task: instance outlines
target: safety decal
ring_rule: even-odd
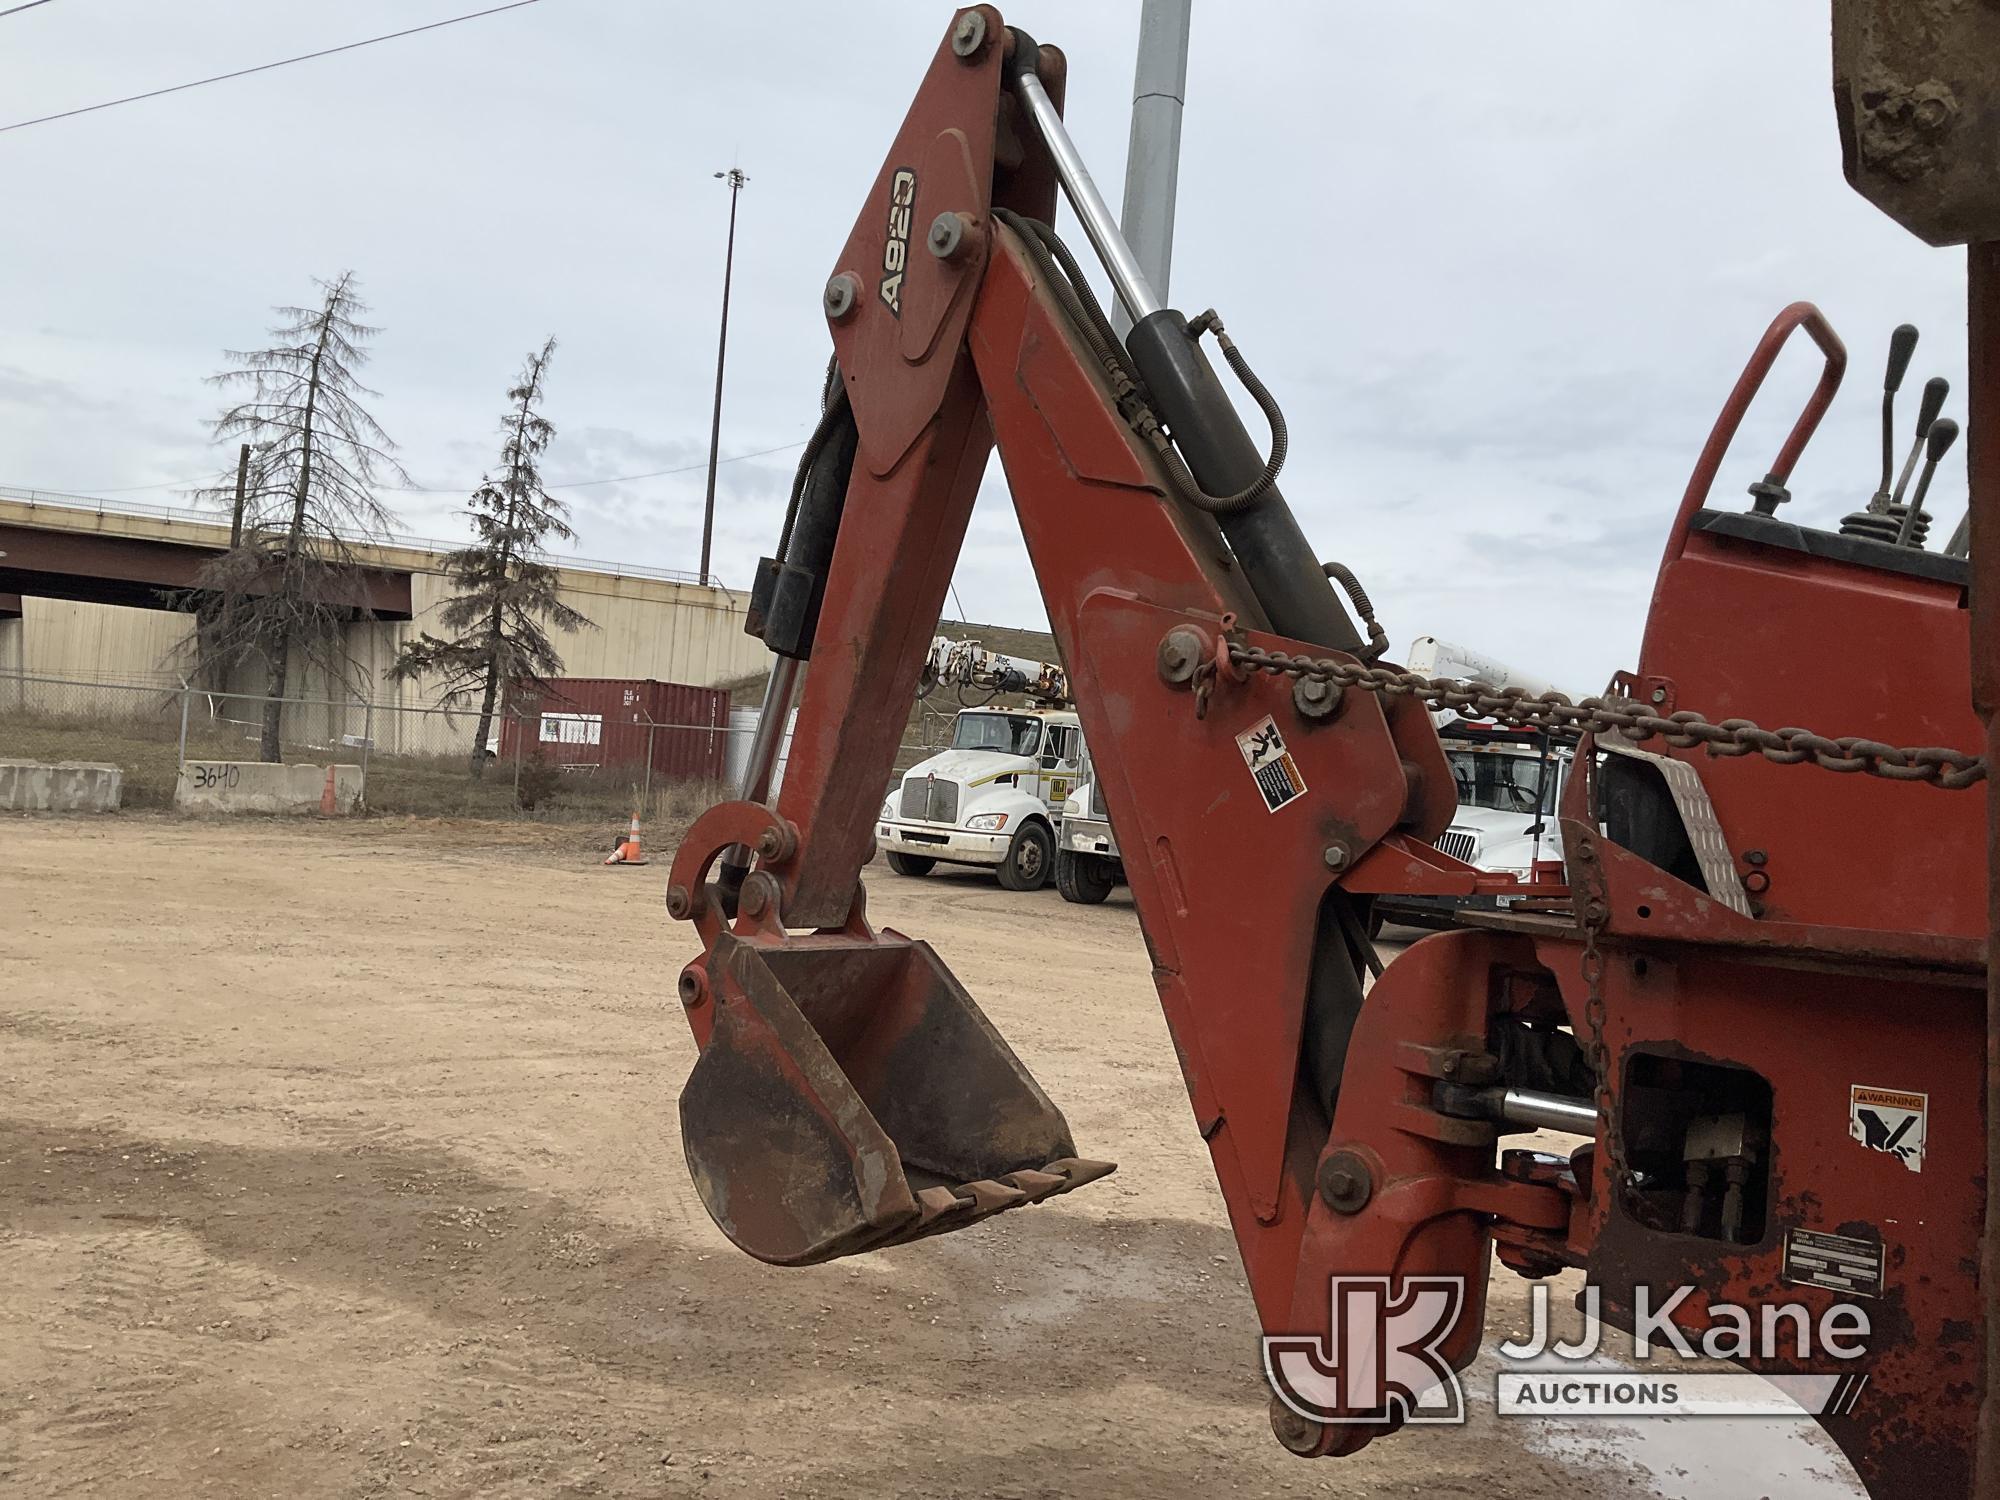
[[[1869,1150],[1893,1155],[1911,1172],[1921,1172],[1925,1147],[1928,1095],[1923,1093],[1857,1085],[1850,1089],[1849,1134]]]
[[[1307,789],[1301,773],[1272,717],[1266,716],[1252,727],[1236,736],[1236,742],[1268,810],[1274,812],[1302,796]]]
[[[1879,1234],[1866,1238],[1853,1235],[1833,1234],[1795,1228],[1788,1231],[1784,1244],[1782,1279],[1791,1284],[1819,1286],[1846,1296],[1877,1298],[1883,1294],[1883,1247]]]

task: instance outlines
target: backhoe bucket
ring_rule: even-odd
[[[710,1034],[680,1096],[683,1143],[697,1189],[716,1223],[742,1250],[776,1265],[811,1264],[967,1225],[1107,1175],[1111,1164],[1078,1160],[1065,1119],[929,947],[900,937],[796,939],[782,946],[762,946],[725,935],[714,945],[708,969],[717,1007]]]

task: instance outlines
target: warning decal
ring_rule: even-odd
[[[1850,1091],[1849,1135],[1870,1150],[1894,1156],[1913,1172],[1922,1172],[1927,1120],[1927,1094],[1882,1088],[1853,1085]]]
[[[1268,810],[1274,812],[1303,795],[1307,789],[1302,776],[1273,718],[1268,715],[1249,729],[1236,736],[1236,741]]]
[[[1883,1248],[1879,1237],[1869,1238],[1792,1229],[1785,1238],[1782,1278],[1789,1283],[1822,1287],[1845,1295],[1875,1298],[1883,1293]]]

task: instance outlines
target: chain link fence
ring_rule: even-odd
[[[109,682],[10,674],[0,676],[0,758],[111,763],[122,768],[125,807],[171,808],[182,766],[191,761],[258,761],[270,716],[283,762],[358,765],[363,769],[363,801],[368,811],[391,814],[621,823],[628,817],[683,819],[729,793],[718,777],[656,772],[654,750],[658,736],[697,735],[714,739],[713,766],[726,764],[726,739],[750,732],[739,727],[645,723],[631,743],[644,748],[627,764],[555,763],[542,754],[539,715],[498,707],[481,745],[477,710],[348,700],[268,697],[215,691],[177,681]]]
[[[182,766],[189,761],[257,761],[273,704],[280,759],[290,763],[351,764],[363,768],[363,805],[373,813],[571,822],[599,820],[618,827],[636,811],[646,821],[684,822],[734,791],[720,776],[659,769],[664,764],[736,765],[755,726],[645,722],[621,738],[620,764],[580,764],[570,755],[543,755],[549,727],[539,712],[500,705],[480,746],[477,710],[351,700],[268,697],[215,691],[165,676],[150,682],[99,681],[0,673],[0,758],[110,763],[122,769],[124,806],[136,809],[171,808]],[[949,742],[951,715],[919,710],[912,718],[897,765],[908,766]]]

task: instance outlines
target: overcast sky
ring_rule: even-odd
[[[1283,486],[1320,551],[1359,570],[1397,644],[1435,633],[1586,692],[1632,662],[1663,531],[1717,408],[1768,318],[1797,297],[1820,302],[1855,354],[1849,385],[1795,479],[1791,517],[1828,525],[1872,491],[1878,370],[1890,326],[1909,319],[1926,332],[1908,387],[1943,372],[1963,391],[1963,257],[1911,240],[1845,188],[1831,111],[1826,0],[1550,0],[1528,5],[1196,0],[1172,299],[1189,312],[1213,305],[1286,408],[1294,440]],[[561,431],[546,468],[557,482],[697,465],[705,459],[728,193],[711,173],[738,163],[752,179],[741,200],[723,455],[803,442],[829,347],[817,295],[952,9],[908,0],[775,0],[729,5],[545,0],[524,9],[249,78],[0,135],[0,483],[165,503],[234,459],[207,439],[221,349],[258,343],[273,303],[311,300],[311,278],[354,268],[382,329],[367,376],[421,494],[384,495],[410,532],[455,538],[464,494],[491,460],[504,389],[530,347],[559,338],[547,410]],[[0,125],[458,14],[478,0],[55,0],[0,20]],[[1122,175],[1139,0],[1042,2],[1008,15],[1069,54],[1071,130],[1112,198]],[[704,476],[695,472],[570,491],[583,555],[693,569]],[[994,463],[955,582],[971,618],[1040,625],[1042,609]],[[723,465],[715,570],[739,586],[773,541],[795,450]],[[1722,475],[1725,505],[1765,470],[1814,373],[1802,351],[1787,359]],[[1961,451],[1936,492],[1947,530],[1965,503]]]

